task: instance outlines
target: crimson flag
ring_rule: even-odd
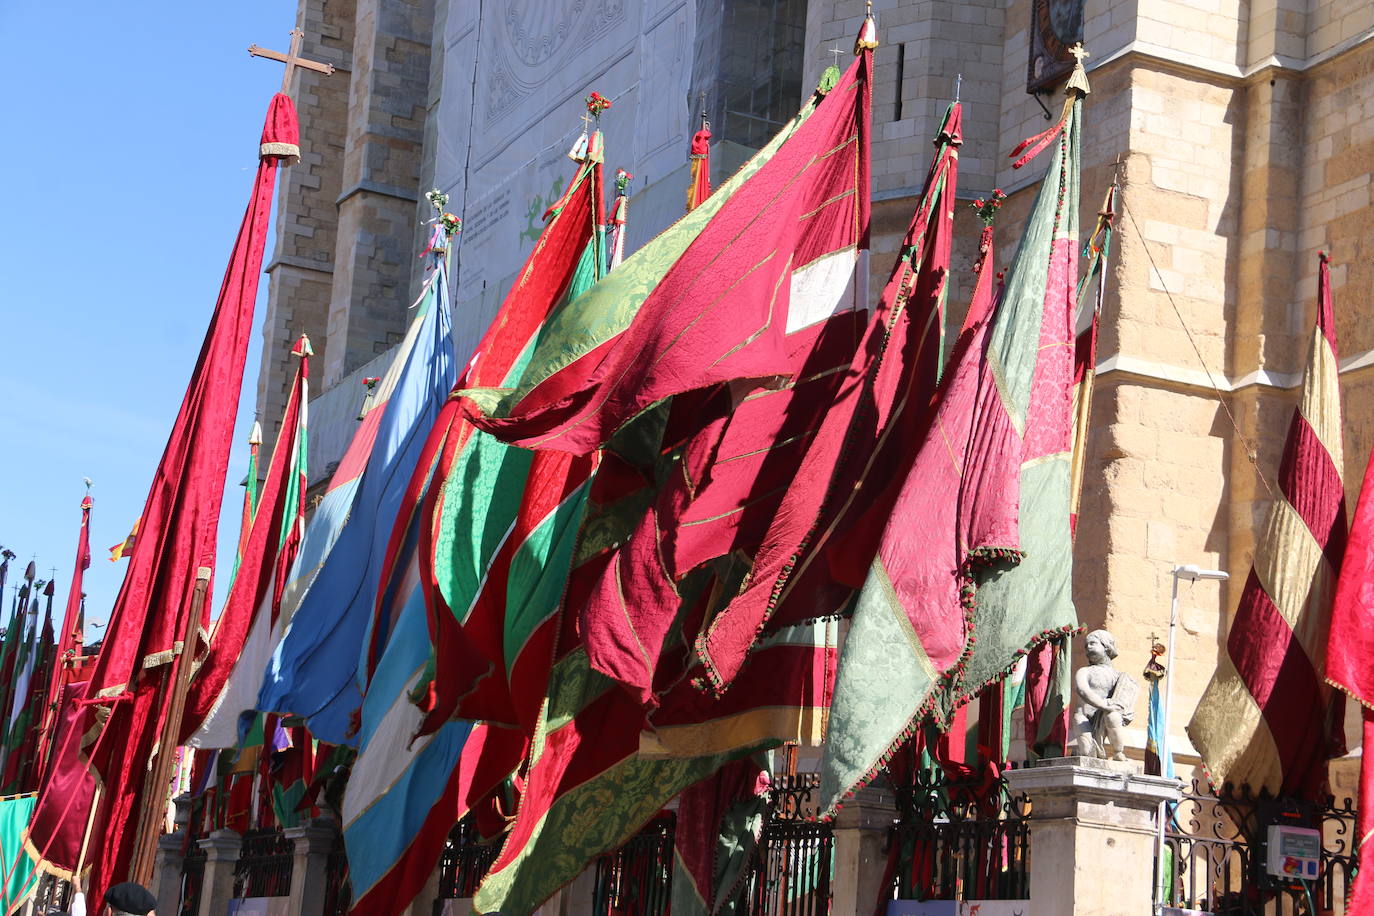
[[[217,528],[269,220],[276,174],[281,161],[299,156],[297,118],[291,99],[279,92],[270,104],[259,150],[259,163],[252,191],[197,363],[140,517],[138,542],[109,620],[107,632],[83,701],[94,709],[98,731],[84,750],[103,787],[89,889],[92,899],[100,899],[108,885],[131,879],[145,882],[151,878],[151,842],[161,818],[165,786],[157,783],[158,755],[173,753],[176,722],[168,722],[172,685],[177,681],[186,638],[207,621],[209,580],[200,622],[190,618],[196,584],[214,566]],[[51,836],[39,836],[40,825],[52,823],[51,807],[65,808],[68,799],[48,793],[41,797],[34,819],[33,844],[41,850]]]
[[[81,522],[71,587],[69,593],[60,633],[57,638],[57,650],[53,660],[47,695],[54,700],[53,708],[46,712],[44,728],[45,734],[53,730],[58,712],[55,701],[61,697],[62,686],[66,680],[66,672],[75,666],[80,657],[83,643],[83,587],[84,571],[89,568],[91,560],[89,539],[90,517],[93,501],[88,491],[81,503]],[[50,747],[43,749],[44,754],[50,754]]]
[[[96,779],[87,768],[81,754],[81,737],[92,725],[93,708],[80,703],[87,687],[86,681],[64,686],[57,707],[47,766],[38,785],[39,802],[23,839],[27,852],[44,870],[64,880],[71,880],[80,867],[80,858],[96,786]]]

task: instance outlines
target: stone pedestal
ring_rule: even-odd
[[[1030,842],[1030,891],[1034,916],[1148,916],[1153,912],[1152,895],[1157,819],[1162,802],[1179,800],[1182,786],[1178,780],[1142,775],[1136,763],[1105,761],[1081,756],[1043,760],[1036,766],[1005,773],[1012,795],[1026,794],[1031,799]]]
[[[180,912],[184,857],[182,846],[184,834],[179,832],[159,836],[151,888],[158,902],[158,906],[167,912],[176,913]]]
[[[284,829],[284,834],[293,844],[293,863],[287,916],[322,916],[326,893],[328,859],[338,835],[338,829],[331,819],[314,819],[308,825]]]
[[[198,916],[221,916],[226,912],[229,901],[233,898],[234,868],[240,854],[242,839],[238,833],[227,829],[218,829],[198,841],[200,848],[206,852],[206,858],[198,912]]]
[[[832,892],[832,912],[838,914],[864,914],[873,912],[879,896],[886,860],[884,852],[889,830],[897,816],[892,793],[871,786],[860,791],[841,808],[836,817],[833,828],[834,848],[831,882]]]

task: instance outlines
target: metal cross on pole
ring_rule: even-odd
[[[293,29],[290,33],[291,37],[290,50],[285,54],[252,44],[247,48],[251,56],[266,58],[286,64],[281,90],[284,93],[288,91],[290,80],[296,66],[330,75],[336,70],[332,64],[324,63],[301,57],[299,53],[304,35],[301,29]]]
[[[828,53],[831,53],[835,55],[835,61],[834,65],[839,69],[840,57],[848,51],[838,46],[828,50]]]

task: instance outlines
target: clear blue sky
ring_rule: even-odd
[[[73,565],[84,476],[93,479],[92,565],[86,576],[89,619],[105,621],[128,562],[110,563],[106,548],[122,540],[139,513],[196,358],[251,186],[262,122],[271,95],[281,84],[282,65],[247,55],[249,43],[285,50],[297,7],[293,0],[242,0],[212,4],[145,1],[83,5],[79,11],[35,0],[5,0],[0,6],[4,141],[0,146],[4,206],[0,208],[0,544],[18,553],[10,582],[34,554],[43,579],[57,566],[57,605],[65,602]],[[261,339],[253,335],[221,528],[221,560],[229,560],[236,535]],[[214,604],[221,603],[228,576],[221,562]],[[267,283],[263,276],[255,324],[260,324]]]

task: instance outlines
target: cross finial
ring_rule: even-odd
[[[831,53],[835,55],[835,65],[838,69],[841,55],[847,51],[837,46],[827,50]]]
[[[260,47],[254,44],[249,46],[248,51],[251,56],[265,58],[281,62],[286,65],[280,92],[287,93],[295,67],[300,67],[329,75],[333,74],[335,69],[332,64],[320,62],[301,57],[299,53],[304,34],[299,28],[291,30],[291,40],[289,52],[285,54]]]
[[[1078,65],[1082,66],[1084,60],[1092,55],[1083,48],[1082,42],[1078,42],[1068,51],[1076,60]]]

